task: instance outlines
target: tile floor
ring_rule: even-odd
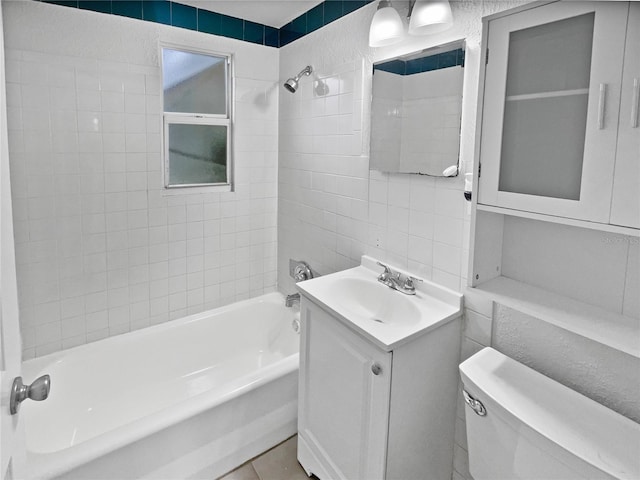
[[[218,480],[310,480],[297,460],[297,435],[292,437],[250,461]]]

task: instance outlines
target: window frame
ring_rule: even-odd
[[[161,99],[162,117],[162,186],[165,194],[220,192],[234,191],[234,171],[233,138],[235,95],[234,82],[235,78],[234,67],[234,55],[230,53],[217,52],[212,50],[171,43],[161,42],[159,50]],[[226,114],[189,113],[181,112],[167,112],[164,108],[164,78],[163,53],[165,49],[223,58],[226,64],[226,93],[225,106]],[[169,127],[173,124],[211,125],[227,126],[226,170],[227,176],[226,182],[212,183],[180,184],[169,185],[169,170],[170,166],[169,147]]]

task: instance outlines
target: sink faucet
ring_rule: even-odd
[[[285,305],[287,307],[292,307],[295,301],[299,302],[300,300],[300,294],[298,293],[294,293],[296,294],[291,294],[286,296]]]
[[[390,268],[386,265],[378,261],[377,264],[385,269],[378,277],[378,281],[391,288],[395,288],[394,274]],[[399,272],[397,275],[399,276]],[[396,280],[397,282],[397,277]]]
[[[416,281],[421,282],[423,280],[407,275],[403,277],[400,273],[392,271],[390,267],[378,261],[377,264],[383,267],[384,271],[378,276],[378,281],[391,288],[407,295],[415,295],[416,293],[414,282]]]

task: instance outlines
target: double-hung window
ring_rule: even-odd
[[[162,47],[163,114],[164,132],[164,183],[166,188],[188,187],[231,186],[231,128],[232,124],[231,109],[231,56],[191,51]]]

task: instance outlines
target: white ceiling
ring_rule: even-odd
[[[278,28],[281,27],[310,9],[322,2],[322,0],[178,0],[180,3],[223,14],[244,19]]]

